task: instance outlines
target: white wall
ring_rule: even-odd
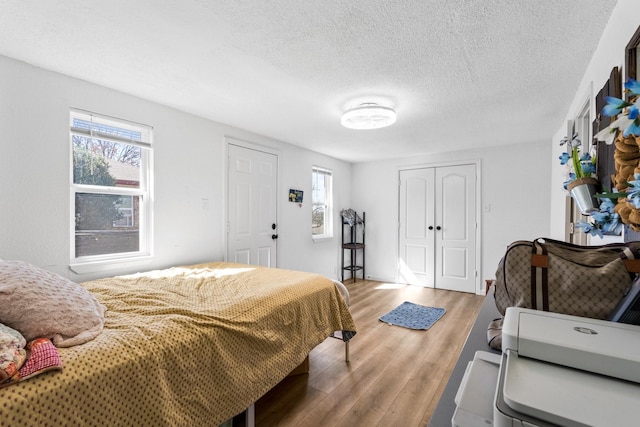
[[[340,227],[340,207],[347,204],[351,197],[351,164],[309,151],[290,146],[281,157],[281,164],[284,171],[282,189],[286,192],[281,198],[279,233],[279,267],[320,273],[331,278],[340,279],[339,262],[339,251],[341,242]],[[334,203],[333,215],[334,221],[334,239],[318,241],[311,240],[311,166],[318,166],[332,170]],[[304,202],[301,208],[297,204],[286,201],[289,188],[304,190]]]
[[[551,143],[551,159],[552,169],[550,219],[550,237],[563,240],[564,236],[565,201],[566,193],[561,187],[564,180],[564,169],[560,166],[558,158],[563,150],[559,145],[559,141],[567,134],[566,121],[575,118],[583,104],[585,97],[589,96],[591,100],[592,121],[595,113],[595,97],[608,79],[612,69],[617,66],[624,72],[625,52],[625,47],[637,29],[640,23],[640,0],[619,0],[604,31],[597,48],[577,90],[564,122],[553,136]],[[591,244],[601,244],[604,242],[598,238],[590,239]],[[622,81],[627,79],[623,74]]]
[[[311,238],[311,165],[323,166],[334,170],[336,201],[341,204],[350,198],[351,164],[182,112],[83,81],[38,68],[0,56],[0,201],[0,258],[24,260],[78,281],[139,270],[130,266],[100,274],[77,275],[69,270],[70,244],[70,214],[69,177],[70,171],[69,108],[74,107],[150,125],[154,127],[155,227],[155,257],[144,269],[188,263],[223,259],[225,251],[225,212],[226,136],[279,150],[280,157],[280,189],[278,210],[280,267],[310,271],[336,277],[339,238],[314,245]],[[305,201],[302,208],[286,202],[289,188],[304,189]],[[209,209],[203,210],[202,199],[209,199]]]
[[[405,166],[480,160],[481,195],[478,202],[483,206],[481,217],[481,264],[479,274],[481,284],[487,279],[493,278],[498,263],[508,244],[516,240],[548,236],[549,230],[548,214],[550,175],[550,148],[545,141],[534,144],[521,144],[477,150],[460,151],[377,162],[354,164],[353,171],[352,207],[367,214],[366,256],[368,277],[384,281],[396,280],[398,253],[398,169]]]

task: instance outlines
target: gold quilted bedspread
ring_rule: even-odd
[[[241,412],[274,386],[303,361],[311,349],[335,331],[355,331],[355,326],[347,307],[333,283],[319,275],[294,271],[226,263],[210,263],[97,280],[83,283],[108,309],[103,333],[92,341],[75,347],[59,349],[64,366],[63,371],[46,373],[0,390],[0,425],[43,426],[214,426]]]

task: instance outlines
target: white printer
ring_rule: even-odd
[[[469,364],[455,399],[457,406],[452,419],[452,427],[488,426],[507,427],[592,426],[640,426],[640,326],[605,321],[520,308],[508,308],[504,318],[501,355],[479,351]]]

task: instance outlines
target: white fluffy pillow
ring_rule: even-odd
[[[43,337],[50,338],[57,347],[68,347],[81,344],[91,340],[100,334],[103,328],[105,307],[87,290],[76,283],[57,274],[39,268],[22,261],[5,261],[0,264],[0,322],[20,332],[27,341]]]

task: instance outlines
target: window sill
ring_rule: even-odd
[[[72,271],[78,274],[83,274],[104,272],[117,269],[137,267],[147,267],[151,264],[153,257],[149,255],[144,255],[135,257],[116,259],[102,260],[90,261],[71,263],[69,266]]]
[[[333,238],[333,236],[323,235],[325,236],[312,236],[312,240],[315,242],[319,242],[332,240]]]

